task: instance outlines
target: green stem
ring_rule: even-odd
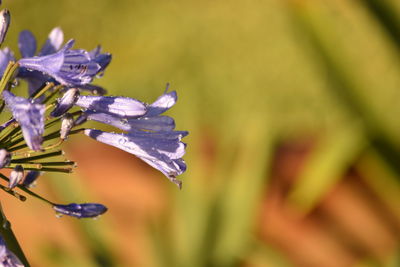
[[[4,239],[8,249],[13,252],[24,265],[25,267],[29,267],[30,265],[23,252],[11,228],[11,224],[10,223],[7,219],[2,208],[1,203],[0,204],[0,233],[3,238]]]
[[[0,94],[7,88],[10,82],[13,78],[19,66],[19,64],[15,62],[11,61],[10,61],[8,65],[0,82]]]

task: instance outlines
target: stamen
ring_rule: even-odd
[[[50,82],[46,82],[44,85],[44,86],[41,87],[30,96],[30,98],[35,99],[39,98],[40,97],[50,89],[53,87],[54,87],[54,83]]]

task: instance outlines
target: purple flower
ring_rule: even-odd
[[[90,55],[87,51],[80,49],[71,49],[74,43],[74,40],[70,40],[56,53],[47,55],[28,58],[24,58],[19,61],[20,66],[28,69],[42,72],[54,78],[58,82],[65,85],[70,86],[87,84],[91,82],[96,74],[100,71],[101,67],[96,61],[92,59]]]
[[[33,150],[37,151],[41,149],[42,137],[44,130],[44,120],[45,106],[37,103],[33,103],[29,100],[22,97],[19,97],[6,90],[2,94],[7,106],[11,111],[14,117],[21,127],[24,138],[28,146]]]
[[[92,129],[86,129],[84,133],[89,136],[98,141],[118,148],[134,155],[138,157],[167,176],[171,181],[181,187],[181,182],[175,178],[186,170],[186,164],[182,158],[185,153],[185,149],[186,145],[180,140],[189,133],[185,131],[148,132],[144,131],[134,131],[127,134],[122,134],[110,133]]]
[[[145,104],[135,99],[124,97],[100,96],[80,96],[75,104],[81,107],[90,111],[115,115],[122,118],[135,117],[141,116],[145,114],[147,110]]]
[[[47,81],[53,80],[51,78],[39,71],[29,70],[29,71],[25,68],[21,67],[18,76],[28,81],[29,93],[31,95],[38,89]],[[37,48],[37,44],[36,39],[32,33],[27,30],[25,30],[20,33],[18,43],[19,49],[22,57],[25,58],[34,57],[36,53]],[[45,43],[42,47],[38,54],[40,56],[48,55],[54,53],[59,50],[62,44],[64,39],[62,30],[58,27],[52,30],[49,35]]]
[[[107,209],[104,205],[96,203],[86,203],[82,204],[70,203],[72,204],[64,205],[54,205],[53,208],[56,212],[62,214],[72,216],[78,218],[89,218],[96,217],[106,212],[108,210]]]
[[[181,182],[175,178],[186,170],[186,164],[182,158],[185,153],[186,144],[180,140],[189,133],[185,131],[174,131],[175,125],[173,118],[160,115],[174,105],[177,100],[177,95],[175,91],[162,94],[153,104],[146,105],[136,100],[127,98],[105,97],[97,97],[91,96],[79,98],[76,104],[87,109],[83,116],[86,119],[93,120],[113,126],[128,132],[127,134],[110,133],[92,129],[85,130],[85,134],[103,143],[116,147],[129,153],[133,154],[160,171],[181,188]],[[138,108],[139,112],[132,112],[131,117],[126,116],[126,110],[132,109],[134,111]],[[122,104],[116,105],[116,99]]]
[[[146,111],[140,116],[130,117],[125,117],[121,118],[118,114],[109,114],[104,111],[104,109],[89,108],[85,113],[88,120],[92,120],[107,124],[118,128],[125,131],[145,130],[150,131],[171,131],[175,128],[175,124],[174,119],[168,116],[160,116],[160,114],[166,111],[170,108],[175,104],[177,99],[177,95],[175,91],[171,91],[173,92],[165,93],[158,98],[155,102],[147,106],[142,104]]]
[[[0,266],[7,267],[22,267],[24,266],[21,262],[11,251],[7,249],[4,239],[0,236]]]

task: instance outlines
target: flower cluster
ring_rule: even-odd
[[[101,77],[112,59],[111,54],[103,53],[100,46],[90,51],[73,48],[75,41],[71,39],[64,44],[64,36],[61,28],[55,28],[50,33],[44,44],[38,49],[37,42],[33,34],[26,30],[19,34],[18,45],[21,58],[17,59],[13,51],[8,48],[0,48],[0,113],[10,111],[11,117],[0,125],[0,168],[13,169],[8,177],[0,172],[0,177],[9,184],[0,186],[3,191],[22,200],[26,198],[15,190],[18,189],[51,205],[57,214],[80,218],[97,217],[108,210],[104,205],[95,203],[72,203],[65,205],[54,203],[35,193],[30,189],[43,172],[71,172],[76,163],[65,159],[60,146],[70,135],[82,133],[98,141],[118,148],[136,156],[165,175],[168,179],[181,188],[181,182],[175,178],[186,170],[186,164],[182,158],[185,153],[186,144],[181,141],[189,132],[175,130],[175,120],[163,114],[177,102],[177,92],[167,90],[150,105],[132,98],[117,96],[106,96],[106,89],[91,83],[96,78]],[[20,266],[18,260],[6,247],[0,235],[0,256],[3,266]],[[0,14],[0,46],[3,42],[10,23],[10,13],[4,9]],[[119,132],[109,132],[81,127],[88,121],[94,121],[117,128]],[[27,98],[17,94],[16,86],[27,84]]]

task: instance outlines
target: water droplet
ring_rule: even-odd
[[[13,88],[18,86],[19,84],[18,80],[15,79],[13,82],[12,80],[11,87],[13,87]]]
[[[56,218],[60,218],[63,217],[63,214],[59,213],[57,213],[55,214]]]

